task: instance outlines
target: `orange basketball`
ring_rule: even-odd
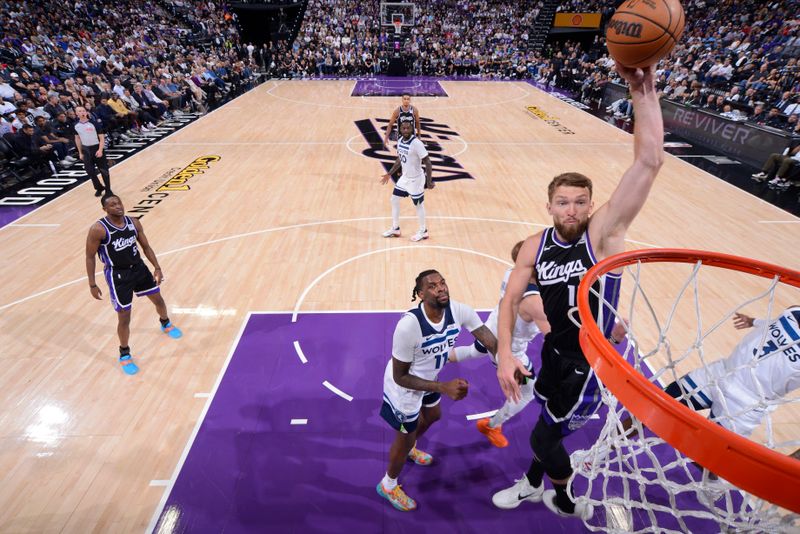
[[[645,67],[656,63],[670,52],[683,33],[685,20],[684,12],[679,0],[627,0],[616,11],[608,23],[606,29],[607,49],[616,62],[628,67]]]

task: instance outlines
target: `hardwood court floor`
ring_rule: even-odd
[[[0,360],[0,532],[140,532],[146,528],[181,455],[246,315],[250,310],[397,310],[407,308],[415,274],[433,266],[447,277],[452,297],[483,309],[493,307],[512,244],[551,222],[545,208],[547,184],[553,175],[571,169],[594,177],[596,206],[605,201],[632,158],[632,137],[524,83],[442,82],[448,98],[414,98],[423,117],[431,118],[443,149],[460,165],[436,168],[468,172],[473,178],[441,182],[425,195],[431,240],[417,245],[406,240],[416,227],[410,202],[403,204],[403,239],[385,240],[379,234],[389,226],[389,186],[379,186],[380,161],[361,154],[370,147],[364,134],[399,103],[399,98],[350,98],[353,81],[295,81],[266,83],[112,169],[112,184],[129,210],[136,209],[165,273],[163,292],[173,320],[186,334],[178,342],[161,335],[151,304],[140,299],[134,306],[131,345],[142,371],[132,379],[117,369],[116,317],[107,300],[94,302],[85,282],[84,248],[87,229],[103,213],[88,184],[78,188],[0,231]],[[669,155],[649,200],[628,235],[631,249],[649,245],[709,249],[757,258],[798,269],[799,220]],[[220,156],[202,173],[157,192],[167,179],[203,156]],[[733,289],[721,278],[710,298],[711,311],[752,289],[745,280]],[[738,335],[726,325],[728,340]]]

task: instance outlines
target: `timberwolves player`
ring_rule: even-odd
[[[387,499],[397,510],[408,511],[416,509],[416,502],[405,494],[396,480],[408,458],[419,465],[431,465],[432,456],[415,448],[415,443],[441,415],[440,399],[442,393],[454,400],[462,400],[468,393],[468,381],[459,378],[445,382],[436,381],[439,372],[445,364],[462,327],[466,328],[494,354],[496,347],[496,338],[481,322],[475,311],[467,305],[450,300],[448,287],[442,276],[436,270],[426,270],[417,276],[412,293],[412,301],[420,298],[421,304],[405,313],[396,326],[393,337],[392,357],[385,368],[381,416],[396,432],[389,453],[389,464],[385,476],[376,488],[379,495]]]
[[[563,438],[582,426],[598,409],[600,400],[595,375],[581,351],[578,338],[579,330],[568,317],[568,312],[576,306],[575,297],[580,279],[591,266],[604,258],[623,251],[626,232],[645,202],[663,161],[663,122],[654,83],[654,67],[631,69],[617,65],[618,72],[628,82],[636,115],[634,131],[634,162],[624,174],[609,200],[592,215],[592,181],[584,175],[572,172],[558,175],[549,183],[547,210],[553,217],[554,226],[527,238],[521,249],[508,283],[506,297],[500,303],[498,326],[498,380],[508,398],[515,401],[520,398],[520,390],[514,375],[517,371],[529,377],[530,373],[511,351],[512,330],[518,307],[532,273],[538,284],[551,331],[546,335],[542,351],[542,366],[534,386],[534,392],[544,405],[531,436],[533,458],[527,473],[513,486],[496,494],[492,500],[502,508],[514,508],[524,500],[536,502],[544,500],[545,506],[560,516],[588,519],[592,514],[592,507],[574,503],[567,483],[572,473],[569,456],[562,442]],[[621,273],[609,273],[603,280],[603,297],[615,308]],[[604,313],[600,325],[609,336],[613,323],[613,313]],[[553,484],[554,490],[543,491],[543,478],[545,473]],[[598,299],[594,297],[592,306],[599,321]]]
[[[526,352],[530,341],[540,332],[546,333],[550,330],[535,281],[531,279],[520,302],[511,342],[513,356],[521,361],[526,370],[533,372],[532,364]],[[521,411],[533,398],[533,380],[524,379],[520,388],[522,397],[518,403],[508,399],[493,417],[481,419],[476,422],[477,428],[494,446],[502,448],[508,446],[508,441],[502,432],[502,424]],[[458,362],[487,355],[488,351],[477,339],[473,345],[456,347],[449,362]],[[498,305],[490,314],[485,323],[491,332],[496,335],[497,325]],[[501,284],[500,299],[504,296],[508,280],[512,270],[508,269]],[[523,242],[519,241],[511,251],[512,259],[515,262]],[[491,356],[493,365],[497,363]]]
[[[380,181],[382,185],[387,183],[392,175],[402,166],[402,175],[395,185],[390,201],[392,210],[392,228],[383,233],[383,237],[397,237],[401,235],[399,223],[400,205],[400,198],[410,196],[416,211],[419,223],[419,229],[410,239],[415,242],[429,238],[426,226],[424,202],[424,189],[433,189],[435,186],[432,179],[432,163],[425,147],[418,137],[414,136],[411,123],[405,122],[400,124],[401,138],[397,144],[398,158],[388,173],[383,176]],[[421,168],[424,163],[425,169]]]
[[[680,402],[697,410],[711,409],[710,418],[725,428],[744,436],[749,436],[760,425],[766,414],[777,408],[776,402],[800,387],[800,306],[790,306],[774,321],[758,320],[738,312],[734,318],[734,328],[743,329],[756,326],[756,330],[745,335],[728,357],[713,362],[683,376],[666,387],[665,391]],[[625,430],[631,427],[631,419],[622,422]]]
[[[404,123],[410,123],[412,126],[412,132],[415,128],[417,137],[421,137],[421,125],[419,117],[418,109],[411,105],[411,95],[408,93],[403,93],[401,106],[394,110],[388,124],[385,132],[383,145],[388,147],[388,142],[393,132],[398,140],[400,136],[400,126]],[[398,125],[395,131],[395,125]]]
[[[128,344],[130,329],[130,320],[133,295],[146,296],[153,302],[160,317],[161,330],[173,338],[179,338],[183,333],[171,323],[168,317],[166,304],[160,293],[160,284],[164,278],[156,257],[144,233],[141,223],[136,219],[125,216],[124,207],[119,197],[115,195],[105,195],[100,202],[107,215],[90,227],[86,247],[86,266],[91,296],[100,301],[102,292],[95,282],[95,255],[99,256],[104,265],[104,276],[109,287],[111,303],[118,315],[119,360],[124,372],[131,375],[139,371],[132,358]],[[141,246],[143,253],[155,268],[154,276],[145,265],[138,248],[137,241]]]

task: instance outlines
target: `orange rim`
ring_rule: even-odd
[[[770,279],[777,275],[781,283],[800,288],[800,272],[751,259],[707,251],[676,249],[652,249],[626,252],[608,258],[598,263],[587,272],[578,289],[578,307],[581,323],[580,342],[587,359],[603,383],[634,416],[673,447],[732,484],[756,496],[800,514],[800,462],[723,428],[675,400],[636,370],[612,347],[598,327],[589,307],[589,291],[593,283],[605,273],[633,263],[695,263],[702,260],[703,265],[739,271]]]

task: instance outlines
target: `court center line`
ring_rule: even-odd
[[[333,385],[329,381],[325,380],[323,383],[324,386],[331,391],[342,398],[350,402],[353,400],[353,397],[344,392]]]
[[[343,219],[302,223],[264,229],[227,236],[189,245],[158,254],[163,257],[212,244],[275,232],[329,224],[343,224],[355,222],[380,221],[390,219],[382,215],[381,217],[370,217]],[[547,225],[525,221],[518,221],[473,217],[428,216],[427,219],[483,222],[495,222],[515,224],[526,226],[534,226],[547,227]],[[84,275],[83,277],[67,282],[0,306],[1,311],[16,305],[74,284],[87,281]],[[401,219],[417,220],[416,216],[402,216]],[[96,275],[103,274],[99,270]]]
[[[329,224],[343,224],[356,222],[385,221],[391,217],[380,216],[309,222],[257,230],[214,239],[170,250],[159,254],[159,256],[164,257],[213,244],[275,232]],[[545,228],[551,225],[526,221],[476,217],[440,216],[428,216],[427,219],[454,221],[483,222],[492,222]],[[75,284],[86,281],[86,276],[78,278],[38,292],[0,306],[0,311]],[[647,245],[658,249],[658,246],[637,241],[626,239],[628,242]],[[404,220],[416,220],[417,216],[400,216]],[[99,270],[96,275],[103,274]]]
[[[291,419],[290,424],[291,425],[305,425],[308,423],[308,419]]]
[[[627,147],[634,143],[604,142],[552,142],[540,141],[474,142],[468,143],[460,137],[450,141],[432,139],[440,145],[453,144],[457,142],[463,145],[488,146],[622,146]],[[162,141],[161,145],[180,146],[276,146],[337,146],[343,144],[339,141],[274,141],[252,142],[230,142],[226,141],[212,142],[168,142]],[[350,137],[346,142],[348,146],[355,138],[364,139],[360,133]],[[452,156],[461,155],[466,149],[462,148],[462,152],[457,153]]]
[[[293,343],[295,351],[297,354],[300,360],[305,365],[308,361],[303,352],[300,346],[298,341],[295,340]]]

